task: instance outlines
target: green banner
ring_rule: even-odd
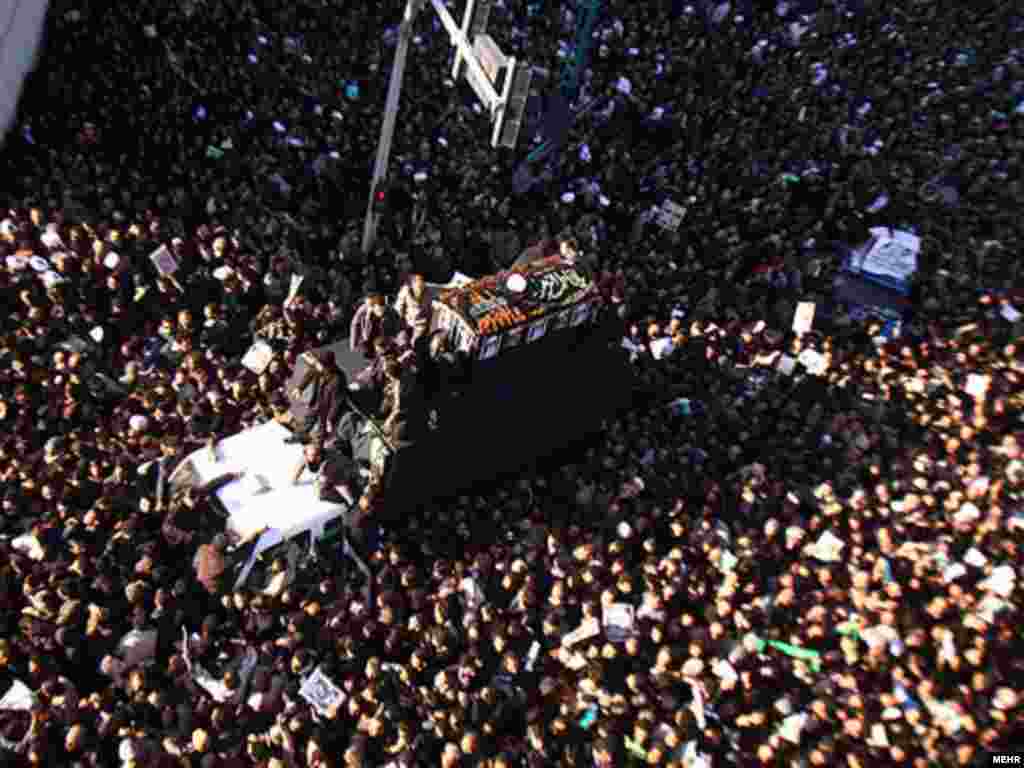
[[[786,643],[771,640],[766,642],[758,637],[758,652],[763,652],[767,647],[771,647],[793,658],[809,661],[812,670],[816,672],[820,671],[821,664],[819,652]]]

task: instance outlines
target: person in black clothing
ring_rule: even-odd
[[[347,399],[348,387],[347,377],[337,366],[333,351],[308,352],[304,358],[310,367],[301,382],[292,389],[291,396],[296,399],[301,398],[302,394],[311,384],[314,388],[303,433],[317,432],[323,437],[331,435],[342,416]]]
[[[305,446],[302,459],[296,467],[293,476],[293,483],[297,484],[307,470],[317,478],[320,499],[331,500],[343,499],[350,506],[354,505],[359,494],[359,477],[357,465],[352,459],[340,451],[325,452],[322,443],[314,442]]]

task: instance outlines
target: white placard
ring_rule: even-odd
[[[677,203],[671,200],[665,200],[656,213],[656,222],[662,228],[674,232],[678,230],[687,210]]]
[[[451,279],[444,287],[449,288],[460,288],[473,282],[474,279],[460,272],[456,272]]]
[[[605,633],[612,642],[624,642],[633,632],[635,617],[635,606],[625,603],[616,603],[603,607],[603,624]]]
[[[845,547],[845,543],[832,534],[830,531],[826,531],[813,546],[811,554],[817,559],[826,562],[836,562],[840,560],[842,551]]]
[[[173,275],[178,270],[179,265],[175,256],[166,245],[162,245],[150,254],[149,258],[161,276]]]
[[[698,727],[702,729],[706,728],[705,702],[701,686],[692,680],[688,680],[692,695],[692,699],[690,705],[690,710],[694,715],[696,719]]]
[[[883,228],[874,228],[871,233],[873,237],[860,264],[860,271],[867,273],[903,281],[907,280],[917,271],[917,259],[921,246],[920,238],[908,232]]]
[[[1001,316],[1009,323],[1016,323],[1021,318],[1021,314],[1012,304],[1003,304],[1000,311]]]
[[[799,335],[807,333],[811,330],[815,316],[816,308],[815,302],[799,302],[795,311],[792,327],[793,332]]]
[[[65,246],[58,232],[52,229],[49,229],[40,236],[40,239],[51,251]]]
[[[872,725],[870,737],[867,743],[873,747],[890,748],[890,743],[888,739],[886,730],[884,725],[879,723]]]
[[[801,739],[801,734],[808,717],[805,713],[800,713],[791,715],[784,720],[778,732],[779,737],[794,744],[799,744]]]
[[[578,628],[562,638],[562,648],[570,648],[578,643],[593,637],[599,634],[601,630],[600,624],[596,618],[592,618],[583,622]]]
[[[814,375],[822,375],[827,369],[828,365],[827,360],[823,355],[812,349],[806,349],[799,355],[799,362],[804,365],[808,372]]]
[[[222,703],[226,701],[231,697],[232,693],[222,681],[217,679],[201,665],[197,663],[193,665],[193,680],[201,687],[218,703]]]
[[[29,689],[27,685],[16,679],[0,700],[0,710],[15,711],[26,711],[31,710],[36,700],[35,694]]]
[[[157,630],[131,630],[122,637],[117,648],[117,654],[129,667],[141,664],[155,656],[157,647]]]
[[[579,653],[573,653],[563,646],[558,652],[559,660],[568,668],[573,671],[578,671],[586,667],[587,663],[586,657]]]
[[[191,660],[189,635],[186,627],[182,626],[182,657],[185,664],[190,673],[192,672],[192,664]],[[236,584],[236,589],[238,588]]]
[[[300,287],[304,280],[304,276],[292,274],[291,278],[289,291],[286,303],[291,302],[298,294]]]
[[[989,378],[987,375],[979,374],[969,374],[966,381],[965,392],[975,398],[983,398],[988,390]]]
[[[340,688],[317,667],[306,679],[300,688],[299,695],[309,703],[320,715],[327,716],[332,707],[340,705],[345,699],[345,695]]]
[[[1016,575],[1012,566],[1006,565],[996,567],[988,578],[979,584],[982,589],[994,592],[1002,598],[1009,598],[1012,594],[1015,588],[1015,583]]]
[[[264,341],[256,341],[246,353],[241,362],[243,366],[258,376],[263,373],[269,365],[273,358],[274,352],[272,348]]]
[[[674,349],[674,344],[671,338],[666,337],[653,341],[650,346],[652,355],[655,360],[660,360],[668,356]]]
[[[972,546],[965,554],[963,559],[965,563],[977,568],[983,568],[988,561],[986,557],[976,548]]]

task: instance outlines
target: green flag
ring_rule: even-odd
[[[208,146],[206,153],[207,158],[216,160],[224,157],[225,152],[222,150],[214,146]]]
[[[809,661],[813,671],[820,671],[820,653],[812,650],[774,640],[767,641],[757,638],[757,652],[763,652],[768,646],[776,649],[793,658]]]
[[[843,624],[837,627],[837,632],[844,636],[852,636],[860,638],[860,629],[856,622],[851,621]]]

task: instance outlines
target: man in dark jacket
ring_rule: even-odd
[[[317,431],[323,439],[332,434],[345,410],[348,394],[348,384],[346,376],[337,366],[333,351],[307,352],[304,358],[310,367],[301,381],[292,390],[290,394],[295,399],[301,398],[303,393],[310,385],[314,387],[303,432],[307,433]]]

